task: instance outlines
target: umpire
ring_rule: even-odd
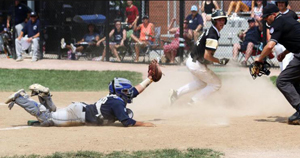
[[[300,88],[299,84],[300,78],[300,44],[299,46],[300,40],[300,23],[298,22],[290,16],[285,16],[283,17],[279,10],[277,6],[273,4],[268,4],[263,10],[263,18],[270,26],[270,30],[271,38],[263,50],[260,57],[258,57],[255,61],[262,62],[266,56],[272,52],[272,50],[277,43],[281,43],[286,49],[285,51],[278,55],[277,59],[281,62],[285,57],[288,53],[293,52],[295,57],[293,59],[286,68],[286,69],[281,72],[277,79],[276,85],[281,92],[296,111],[293,115],[288,118],[288,124],[300,124]]]

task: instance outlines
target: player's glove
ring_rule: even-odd
[[[267,75],[267,77],[270,73],[270,69],[271,65],[265,61],[266,62],[262,62],[264,63],[256,61],[250,65],[249,68],[250,73],[253,79],[256,79],[257,76],[260,77],[263,75]]]
[[[223,59],[219,59],[219,64],[224,65],[226,65],[229,61],[229,59],[227,58],[221,58]]]
[[[156,82],[160,80],[162,76],[162,72],[158,63],[156,59],[153,59],[149,65],[148,70],[148,77],[151,76],[153,81]]]

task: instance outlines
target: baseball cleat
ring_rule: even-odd
[[[23,58],[22,57],[18,57],[16,60],[16,62],[24,61],[23,60]]]
[[[76,52],[76,48],[72,43],[70,44],[72,51],[72,53],[75,53]]]
[[[171,106],[178,98],[177,93],[177,91],[172,89],[171,89],[170,91],[169,102]]]
[[[42,95],[48,95],[49,91],[49,88],[43,86],[39,84],[31,84],[33,85],[29,86],[29,89],[33,91],[32,92],[31,96],[37,95],[42,93]]]
[[[6,104],[7,104],[13,101],[21,95],[23,95],[20,93],[24,92],[22,93],[26,93],[24,89],[21,89],[19,90],[8,97],[8,98],[5,103]]]
[[[299,112],[295,112],[293,115],[288,118],[288,124],[295,125],[300,125],[300,113]]]

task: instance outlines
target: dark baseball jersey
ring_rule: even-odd
[[[19,24],[20,23],[24,22],[27,17],[27,14],[33,11],[27,6],[24,4],[20,3],[16,6],[11,6],[9,10],[9,15],[11,16],[13,15],[13,11],[15,11],[15,25]]]
[[[210,62],[206,60],[204,58],[205,49],[211,50],[215,52],[218,46],[218,41],[220,37],[220,34],[218,30],[213,26],[212,25],[209,29],[204,32],[203,33],[198,39],[191,53],[191,57],[193,58],[193,61],[197,60],[201,63],[203,64],[207,64]]]
[[[40,32],[40,23],[38,18],[34,23],[30,20],[27,22],[25,26],[22,30],[24,33],[25,34],[27,34],[29,38],[30,37],[31,37],[35,35]]]
[[[87,123],[90,123],[96,125],[101,125],[101,123],[98,117],[98,109],[100,106],[100,111],[105,120],[108,120],[108,123],[113,123],[117,120],[118,120],[125,126],[131,126],[135,125],[136,121],[129,117],[129,116],[126,111],[126,106],[127,104],[123,99],[116,95],[109,95],[105,97],[98,100],[95,104],[87,105],[85,109],[86,109],[85,119]],[[133,91],[132,96],[133,98],[137,96],[139,94],[135,87],[134,87],[130,89]],[[99,106],[96,105],[98,104]]]
[[[282,16],[280,13],[277,17],[276,15],[274,22],[271,24],[270,29],[271,38],[270,40],[274,41],[274,42],[282,44],[288,51],[298,54],[300,51],[300,44],[299,46],[300,40],[300,23],[294,19],[290,16]]]
[[[298,20],[298,16],[297,15],[294,11],[290,10],[286,10],[288,11],[282,13],[282,14],[284,17],[289,16],[296,20]]]

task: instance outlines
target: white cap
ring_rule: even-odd
[[[194,4],[191,8],[191,11],[198,11],[197,8],[196,4],[195,6]]]

